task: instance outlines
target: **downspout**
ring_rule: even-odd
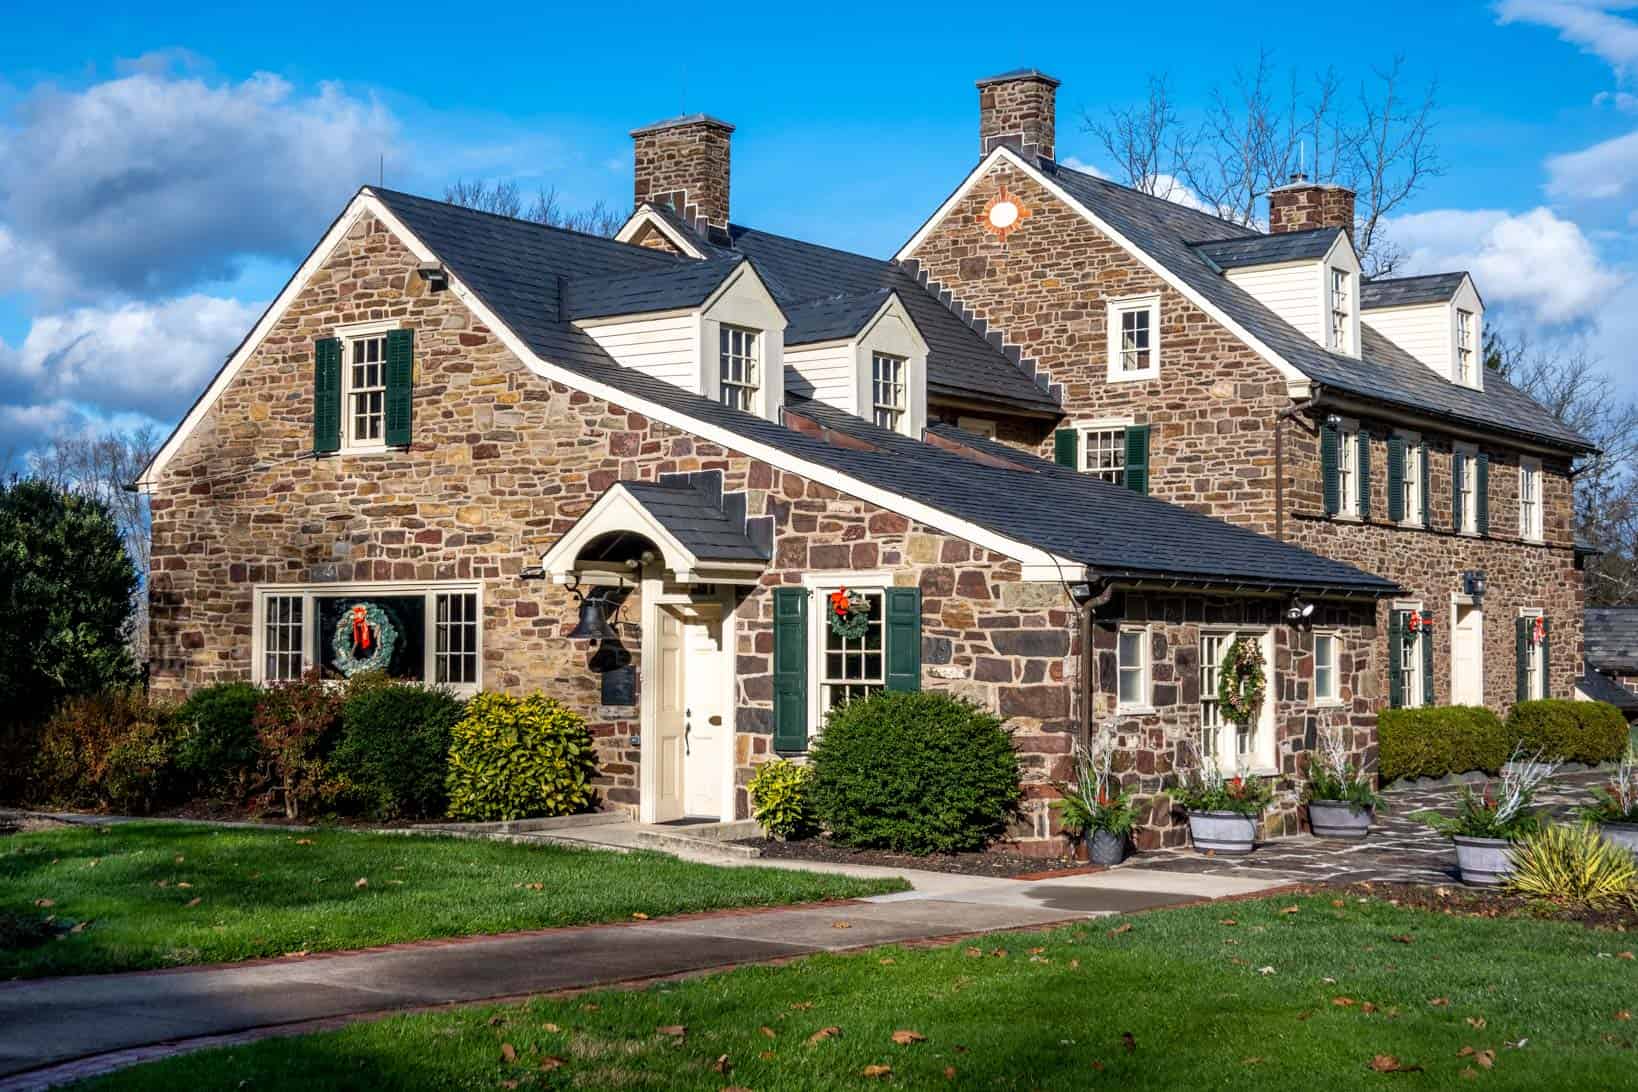
[[[1107,605],[1114,593],[1113,585],[1105,583],[1099,591],[1093,592],[1098,586],[1092,583],[1088,590],[1088,596],[1081,607],[1081,745],[1088,746],[1093,738],[1093,713],[1096,672],[1096,660],[1093,648],[1094,615],[1098,608]]]
[[[1315,384],[1312,394],[1306,399],[1292,404],[1277,412],[1275,433],[1276,517],[1275,540],[1285,542],[1284,525],[1284,503],[1285,481],[1283,441],[1284,425],[1286,420],[1295,418],[1316,404],[1321,396],[1323,388]]]

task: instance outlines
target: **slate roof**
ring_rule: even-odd
[[[623,488],[685,547],[701,561],[769,561],[769,553],[755,545],[746,534],[743,515],[736,521],[724,511],[720,497],[713,497],[710,492],[696,485],[668,484],[623,480],[617,484]]]
[[[1601,674],[1588,659],[1584,664],[1583,675],[1576,681],[1576,687],[1593,700],[1606,702],[1629,714],[1638,713],[1638,695],[1615,681]]]
[[[638,314],[697,307],[704,303],[746,259],[742,256],[730,255],[703,261],[691,261],[662,268],[628,271],[604,277],[579,277],[565,281],[562,287],[561,316],[567,320]]]
[[[1369,280],[1361,284],[1361,306],[1363,312],[1373,309],[1450,301],[1456,293],[1467,275],[1464,271],[1396,278]]]
[[[883,429],[835,408],[811,401],[798,403],[801,413],[868,443],[868,451],[846,447],[721,404],[616,363],[590,337],[550,313],[559,275],[607,273],[609,268],[654,269],[677,259],[638,247],[467,210],[443,202],[371,188],[387,207],[537,355],[584,377],[869,484],[925,504],[1009,538],[1088,565],[1109,576],[1159,576],[1208,582],[1379,595],[1396,591],[1392,583],[1348,565],[1128,490],[943,426],[938,431],[1029,469],[998,468]],[[887,263],[858,259],[861,279]]]
[[[1196,247],[1246,237],[1246,227],[1044,160],[1039,167],[1073,197],[1307,377],[1327,389],[1458,423],[1579,452],[1595,450],[1586,438],[1556,421],[1545,409],[1497,375],[1487,374],[1482,392],[1445,380],[1372,330],[1362,335],[1362,359],[1327,351],[1214,269]]]
[[[858,295],[833,297],[796,305],[787,310],[789,324],[785,332],[785,345],[798,345],[854,337],[894,292],[886,288]]]
[[[1611,608],[1587,608],[1583,613],[1585,658],[1599,670],[1634,674],[1638,674],[1638,607],[1615,607]]]
[[[1265,235],[1260,234],[1231,239],[1197,243],[1192,248],[1221,269],[1226,269],[1323,258],[1343,233],[1340,228],[1322,228],[1302,231]]]

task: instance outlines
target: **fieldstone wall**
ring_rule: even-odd
[[[1343,186],[1300,182],[1273,189],[1269,194],[1269,232],[1280,233],[1333,227],[1345,229],[1351,240],[1354,230],[1355,192]]]
[[[704,116],[672,122],[665,122],[634,130],[634,199],[636,206],[647,202],[670,205],[691,223],[726,230],[729,221],[731,125]]]
[[[1058,81],[1041,75],[991,81],[981,81],[979,85],[981,157],[988,154],[998,145],[1005,144],[1029,157],[1055,158],[1055,98]]]

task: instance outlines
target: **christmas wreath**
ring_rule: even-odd
[[[847,588],[843,587],[830,594],[828,598],[830,607],[829,624],[833,633],[845,640],[859,640],[866,634],[869,622],[870,605],[867,599],[861,596],[850,596]]]
[[[1234,640],[1226,651],[1218,676],[1218,699],[1221,712],[1235,723],[1242,726],[1250,722],[1257,714],[1261,706],[1266,685],[1265,666],[1259,641],[1242,637]]]
[[[346,677],[371,670],[385,670],[389,665],[399,639],[399,632],[384,610],[376,603],[363,602],[355,604],[339,618],[332,639],[335,667]]]

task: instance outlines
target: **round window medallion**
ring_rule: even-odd
[[[1011,201],[998,201],[989,208],[989,222],[992,227],[1003,230],[1011,228],[1019,218],[1019,210],[1017,205]]]
[[[1002,185],[997,194],[989,203],[979,220],[984,227],[1005,242],[1008,234],[1019,227],[1031,214],[1030,210],[1025,206]]]

